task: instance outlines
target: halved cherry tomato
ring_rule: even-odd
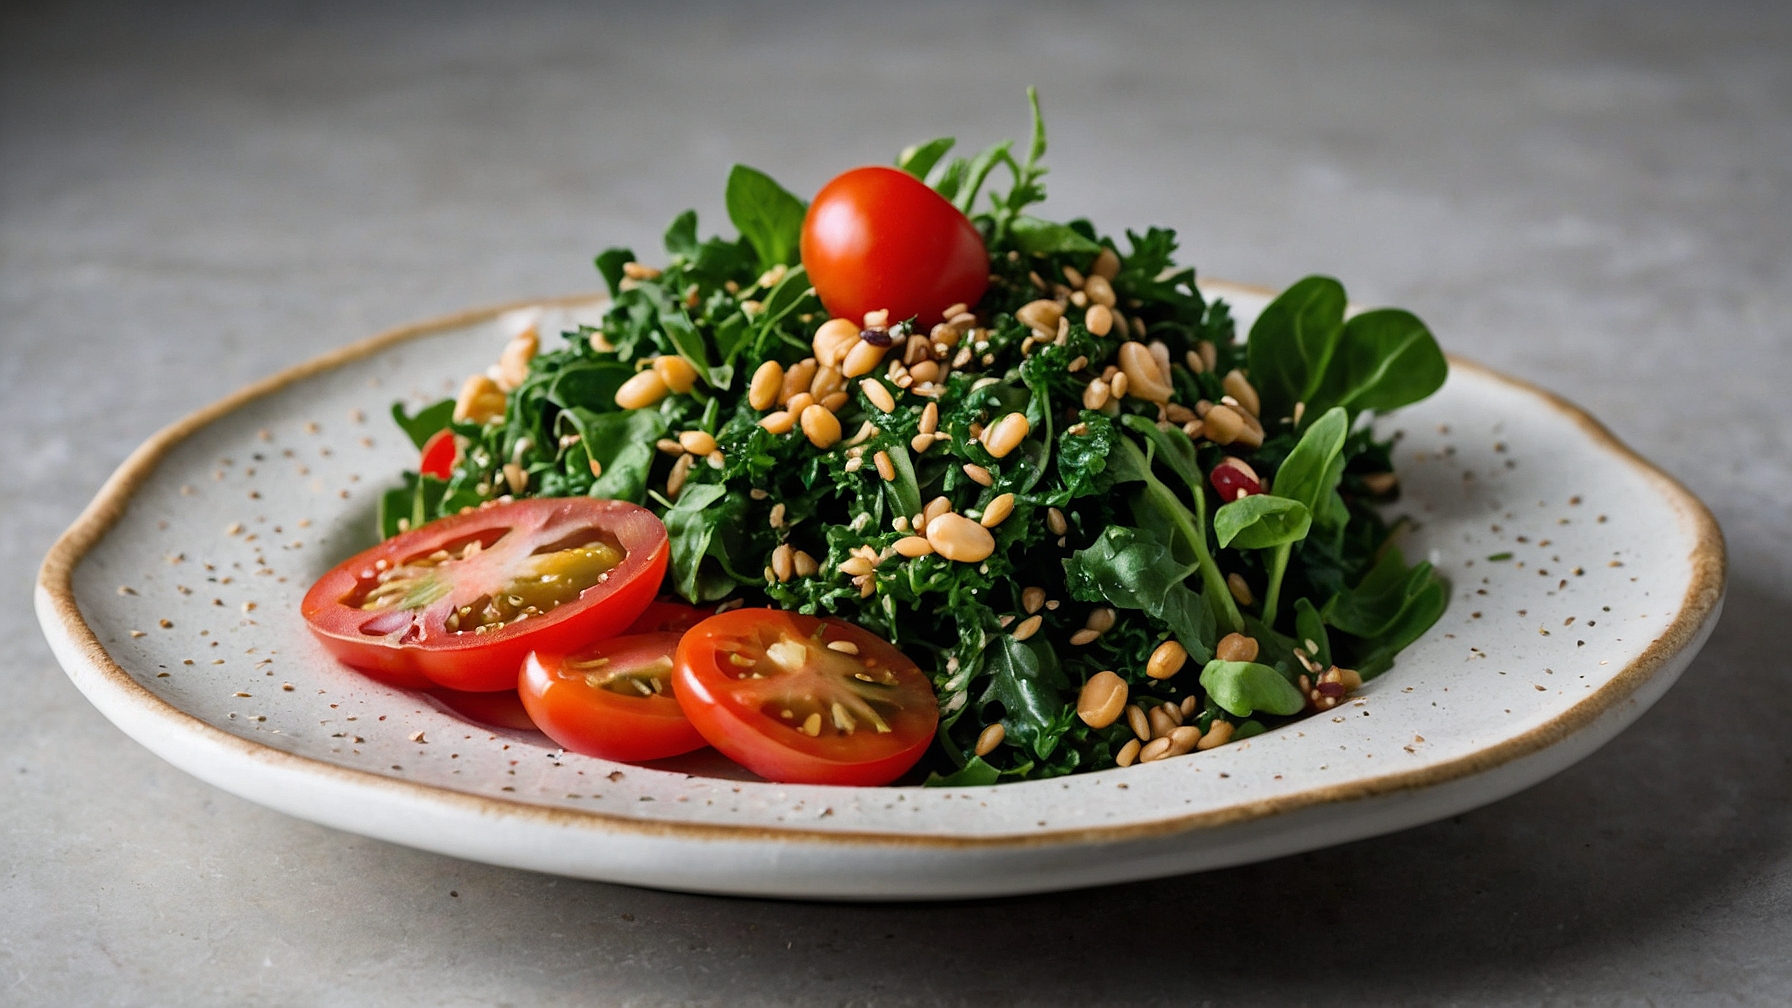
[[[425,691],[459,715],[478,724],[514,730],[538,730],[515,689],[490,692],[467,692],[440,688]]]
[[[444,480],[452,478],[454,465],[458,457],[458,447],[452,431],[446,428],[429,437],[421,450],[419,469],[420,473]]]
[[[959,302],[974,307],[987,287],[989,262],[983,237],[963,213],[919,179],[894,167],[870,166],[846,171],[823,187],[807,210],[800,237],[801,259],[821,301],[832,315],[857,321],[867,312],[888,308],[891,323],[916,316],[923,328],[938,323],[945,308]]]
[[[642,761],[674,756],[702,747],[705,742],[674,699],[671,678],[674,657],[681,635],[676,633],[652,633],[611,638],[569,655],[530,653],[518,678],[518,693],[533,722],[559,745],[571,751],[613,760]]]
[[[757,774],[778,782],[880,786],[896,779],[923,756],[937,729],[939,714],[932,686],[916,665],[893,646],[856,625],[771,609],[739,609],[709,618],[685,634],[679,646],[674,673],[674,694],[697,730],[714,747]]]
[[[713,615],[713,608],[700,608],[675,601],[656,600],[649,605],[624,633],[631,634],[670,632],[682,633]]]
[[[513,689],[524,655],[535,649],[564,652],[617,633],[637,618],[659,589],[669,557],[667,530],[650,511],[626,502],[585,498],[543,498],[494,505],[431,522],[348,559],[318,580],[305,596],[300,609],[315,635],[340,660],[381,680],[407,688],[438,686],[475,692]]]

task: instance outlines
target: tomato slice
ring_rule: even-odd
[[[514,689],[523,657],[533,650],[565,652],[618,633],[640,615],[659,589],[669,558],[667,530],[650,511],[626,502],[585,498],[547,498],[496,504],[426,524],[348,559],[318,580],[307,593],[300,608],[316,637],[340,660],[383,681],[407,688],[438,686],[477,692]]]
[[[683,633],[713,614],[713,608],[700,608],[675,601],[661,599],[651,603],[624,633],[637,634],[670,632]]]
[[[421,449],[419,472],[446,481],[452,477],[454,465],[458,457],[458,445],[451,430],[443,429],[430,437]]]
[[[684,635],[677,652],[673,691],[695,728],[716,749],[768,780],[792,783],[882,785],[898,778],[924,755],[937,729],[939,712],[931,685],[915,664],[893,646],[856,625],[771,609],[738,609],[706,619]]]
[[[526,658],[518,679],[518,693],[534,724],[565,749],[602,758],[625,761],[653,760],[686,753],[706,745],[673,696],[671,677],[674,655],[682,635],[676,633],[652,633],[611,638],[567,656],[533,653]]]

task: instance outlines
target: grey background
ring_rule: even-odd
[[[0,1004],[1111,1003],[1709,1004],[1792,1003],[1792,710],[1785,629],[1792,618],[1792,324],[1792,18],[1787,7],[1373,4],[649,5],[619,6],[186,8],[164,11],[9,6],[0,23],[0,547],[0,776]],[[744,160],[808,194],[835,172],[943,132],[976,146],[1025,131],[1024,84],[1041,85],[1052,134],[1052,213],[1091,215],[1107,229],[1169,223],[1204,274],[1272,284],[1331,271],[1361,300],[1412,307],[1451,348],[1568,394],[1691,485],[1719,514],[1733,551],[1728,609],[1708,648],[1658,708],[1593,758],[1525,794],[1454,820],[1369,842],[1236,870],[1057,896],[940,906],[818,906],[664,894],[487,868],[332,832],[243,803],[171,770],[106,724],[59,673],[30,616],[29,580],[42,553],[130,448],[161,425],[255,378],[381,328],[474,304],[597,287],[589,257],[612,242],[651,250],[669,217],[691,204],[715,227],[726,167]]]

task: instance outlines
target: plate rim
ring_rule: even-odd
[[[805,842],[842,846],[889,846],[986,850],[1136,841],[1238,824],[1305,809],[1424,789],[1472,777],[1546,750],[1572,736],[1632,696],[1696,639],[1719,609],[1726,583],[1727,553],[1722,532],[1710,510],[1679,481],[1634,451],[1591,415],[1554,392],[1451,353],[1449,365],[1528,393],[1578,426],[1594,443],[1635,469],[1668,496],[1683,527],[1690,524],[1694,546],[1687,559],[1692,575],[1672,623],[1611,679],[1546,722],[1510,738],[1437,764],[1142,822],[1019,833],[978,835],[851,830],[639,819],[592,810],[570,809],[469,793],[344,766],[281,750],[227,732],[181,709],[142,686],[113,660],[80,612],[72,584],[76,566],[122,517],[131,499],[177,445],[210,424],[289,385],[415,339],[484,322],[520,308],[588,306],[608,299],[602,292],[529,299],[464,310],[388,329],[257,380],[159,429],[125,458],[44,557],[36,581],[39,622],[47,637],[59,636],[93,679],[83,684],[72,667],[64,670],[86,694],[88,685],[110,690],[114,700],[134,705],[166,728],[243,759],[328,778],[344,786],[402,794],[483,815],[527,819],[545,826],[696,840]],[[1274,297],[1272,288],[1211,279],[1200,283],[1202,292]]]

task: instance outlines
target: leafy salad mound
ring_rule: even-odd
[[[1051,222],[1027,212],[1043,199],[1045,132],[1034,100],[1032,138],[1023,156],[1005,141],[969,158],[951,157],[950,138],[908,148],[895,162],[969,215],[989,251],[989,285],[980,302],[926,332],[899,318],[868,326],[864,339],[895,344],[874,372],[830,385],[842,435],[826,447],[749,400],[753,377],[771,360],[787,375],[815,365],[817,332],[829,318],[797,258],[805,204],[762,173],[738,165],[727,180],[726,205],[740,238],[700,238],[695,212],[682,213],[664,233],[665,265],[646,267],[630,249],[610,248],[595,260],[614,298],[601,325],[566,333],[565,346],[535,355],[532,334],[506,352],[495,387],[476,375],[463,397],[395,418],[419,444],[446,427],[460,448],[449,479],[411,473],[383,501],[382,532],[397,531],[501,497],[594,495],[644,503],[664,520],[673,550],[666,590],[694,603],[766,605],[850,620],[891,641],[932,676],[942,714],[931,780],[959,785],[1056,776],[1132,762],[1138,720],[1196,724],[1208,740],[1241,739],[1336,702],[1385,669],[1442,614],[1448,591],[1426,562],[1408,567],[1376,507],[1397,495],[1389,442],[1377,440],[1364,419],[1421,399],[1442,385],[1448,365],[1425,325],[1409,313],[1388,308],[1345,317],[1346,292],[1335,279],[1308,276],[1273,301],[1240,342],[1225,302],[1204,298],[1167,228],[1108,237],[1087,221]],[[994,551],[972,563],[896,547],[942,508],[981,522],[1006,494],[1013,511],[991,529]],[[1131,712],[1088,716],[1087,682],[1104,671],[1120,677]],[[647,406],[620,408],[618,390],[649,366],[667,373],[671,390]],[[989,430],[1010,413],[1026,418],[1019,446],[992,455]]]

